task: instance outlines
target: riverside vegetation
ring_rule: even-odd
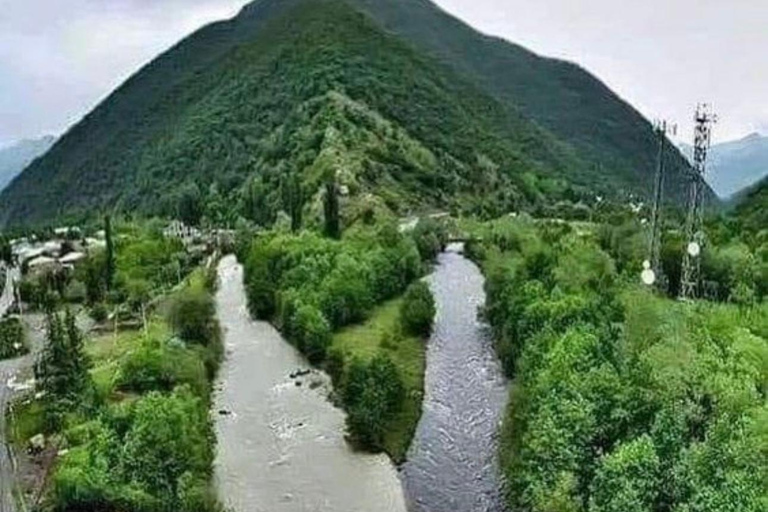
[[[46,508],[59,511],[92,510],[193,511],[220,509],[210,482],[215,444],[209,413],[212,384],[222,352],[212,293],[216,274],[190,264],[179,268],[179,246],[162,238],[152,224],[119,224],[114,247],[94,254],[61,289],[66,291],[77,279],[84,278],[82,300],[100,322],[111,309],[115,328],[108,322],[106,333],[86,336],[78,327],[70,294],[47,288],[43,295],[49,298],[41,302],[47,310],[47,343],[35,367],[37,399],[29,397],[18,403],[11,431],[17,447],[24,448],[29,439],[39,433],[46,434],[46,453],[60,452],[54,466],[47,457],[50,474],[44,494]],[[131,318],[140,318],[137,325]]]
[[[728,230],[738,219],[711,223],[708,232],[722,245],[710,247],[702,265],[703,279],[711,291],[711,301],[681,302],[640,287],[638,278],[645,247],[640,223],[626,218],[600,225],[505,219],[474,228],[481,239],[469,245],[470,253],[482,266],[487,278],[486,316],[495,333],[499,355],[514,384],[501,435],[501,467],[507,482],[507,496],[510,509],[543,512],[640,512],[661,511],[690,512],[763,511],[768,505],[768,308],[764,301],[768,262],[764,234]],[[666,233],[664,265],[672,295],[679,286],[679,235]]]
[[[252,313],[259,318],[272,320],[288,340],[307,356],[312,363],[323,365],[332,377],[340,402],[348,412],[347,423],[350,436],[359,446],[373,451],[386,450],[395,461],[403,460],[420,415],[424,365],[425,338],[429,335],[434,315],[434,302],[426,284],[417,282],[444,242],[444,232],[434,223],[426,223],[413,235],[400,233],[395,223],[383,221],[376,225],[351,226],[340,240],[328,239],[309,231],[296,234],[275,232],[263,234],[253,240],[244,256],[246,288]]]

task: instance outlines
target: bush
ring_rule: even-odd
[[[108,317],[108,313],[107,308],[104,303],[95,303],[90,309],[89,313],[91,317],[94,321],[98,323],[102,323],[106,321]]]
[[[346,373],[342,393],[344,402],[348,410],[347,425],[350,436],[360,447],[373,451],[379,451],[383,448],[384,429],[387,423],[401,409],[405,391],[404,384],[396,366],[386,354],[379,354],[367,364],[355,360],[350,363]]]
[[[321,362],[325,359],[327,349],[331,342],[331,334],[330,325],[319,310],[313,306],[309,305],[301,305],[296,309],[292,324],[294,338],[296,341],[297,345],[313,364],[317,364]]]
[[[78,304],[85,302],[87,298],[87,290],[85,284],[77,280],[72,280],[67,286],[64,293],[64,299],[68,302]]]
[[[17,318],[7,318],[0,321],[0,360],[16,357],[20,356],[28,352],[25,336],[25,331],[21,321]]]
[[[436,311],[434,299],[428,285],[425,282],[421,281],[411,285],[407,290],[404,296],[400,312],[400,316],[403,327],[407,333],[417,336],[428,337],[431,333],[433,323]]]
[[[116,384],[120,390],[133,392],[142,394],[151,391],[161,391],[170,392],[178,386],[186,384],[199,396],[206,396],[208,388],[206,369],[202,360],[193,350],[187,349],[182,346],[171,346],[167,343],[151,338],[144,338],[136,349],[127,354],[121,363]]]
[[[215,305],[213,299],[208,291],[201,287],[189,286],[184,290],[174,295],[171,302],[169,320],[177,335],[187,342],[207,346],[215,342],[218,337],[218,327],[215,314]]]

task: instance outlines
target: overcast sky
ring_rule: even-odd
[[[438,0],[438,4],[481,30],[517,42],[541,54],[574,60],[598,76],[650,119],[666,118],[680,125],[679,137],[689,139],[692,112],[698,101],[710,101],[721,118],[715,132],[716,140],[728,140],[757,131],[768,134],[768,0]],[[0,146],[21,138],[60,133],[83,116],[136,69],[198,27],[210,21],[233,16],[247,0],[0,0]]]

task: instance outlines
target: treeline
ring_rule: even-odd
[[[429,334],[435,307],[431,294],[424,284],[410,285],[426,271],[426,267],[445,241],[445,232],[435,223],[425,223],[414,235],[400,233],[394,222],[383,224],[348,230],[342,240],[328,239],[307,231],[299,234],[271,233],[260,236],[253,241],[245,259],[245,281],[250,307],[255,317],[273,321],[287,339],[306,355],[312,363],[325,366],[333,378],[342,402],[348,410],[348,425],[350,433],[360,445],[373,450],[382,450],[384,425],[399,412],[404,396],[403,376],[386,351],[369,361],[362,361],[338,351],[330,351],[334,332],[343,327],[365,321],[376,305],[406,292],[400,322],[407,335],[424,337]]]
[[[768,386],[768,308],[765,304],[731,305],[707,302],[679,303],[640,289],[635,272],[619,273],[617,266],[631,266],[634,262],[615,260],[598,245],[602,236],[588,230],[574,230],[568,224],[538,223],[524,219],[498,221],[484,227],[482,241],[470,245],[470,253],[481,262],[487,276],[486,316],[493,329],[506,371],[514,380],[508,412],[502,428],[501,461],[511,510],[547,512],[763,511],[768,503]]]
[[[215,436],[209,416],[211,386],[222,352],[212,295],[213,278],[201,270],[194,273],[185,285],[167,300],[167,321],[176,337],[167,336],[162,317],[155,319],[133,348],[107,364],[107,379],[96,382],[96,376],[104,373],[106,367],[95,368],[73,314],[68,311],[64,318],[53,312],[48,313],[47,344],[35,368],[37,390],[42,393],[45,434],[55,449],[63,450],[50,479],[47,506],[56,511],[96,510],[191,511],[219,510],[219,505],[210,484],[214,456]]]

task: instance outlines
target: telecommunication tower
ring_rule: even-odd
[[[649,247],[649,256],[644,265],[644,269],[641,278],[646,285],[656,285],[661,288],[665,286],[660,263],[661,232],[662,218],[662,208],[665,172],[665,158],[667,139],[667,133],[676,133],[676,127],[660,120],[654,128],[659,141],[657,160],[657,167],[654,182],[654,189]]]
[[[700,259],[703,242],[702,222],[703,210],[704,177],[706,170],[706,162],[711,142],[711,136],[712,128],[715,118],[711,113],[707,104],[698,105],[695,116],[694,147],[688,202],[688,208],[685,227],[685,239],[686,245],[683,257],[682,274],[680,293],[680,300],[687,300],[697,298],[699,284],[701,263]]]

